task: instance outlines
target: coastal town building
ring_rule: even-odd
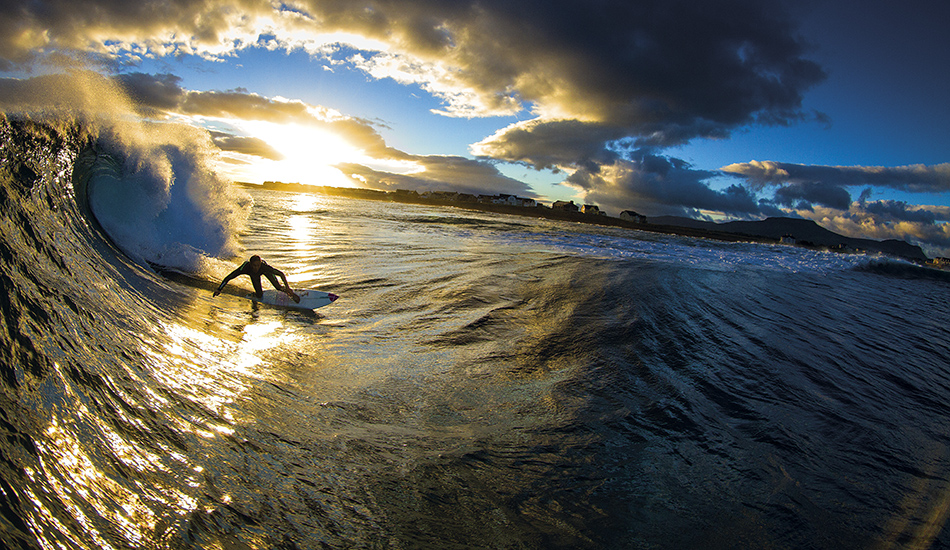
[[[789,234],[784,234],[780,239],[781,244],[786,244],[793,245],[797,243],[797,241],[794,236],[793,236]]]
[[[585,204],[583,207],[583,213],[590,215],[606,215],[606,212],[600,210],[598,206]]]
[[[647,223],[647,219],[645,215],[642,215],[634,211],[630,210],[626,210],[620,213],[619,218],[626,221],[643,224]]]
[[[574,201],[559,201],[554,202],[551,208],[554,210],[557,210],[569,212],[579,212],[579,207],[572,202]]]
[[[411,190],[398,189],[394,191],[394,196],[398,199],[407,200],[420,198],[418,192]]]
[[[453,192],[437,191],[432,191],[428,192],[423,192],[422,197],[433,200],[452,202],[456,201],[458,197],[458,193]]]
[[[533,199],[527,198],[521,198],[514,195],[506,194],[493,195],[495,196],[485,197],[489,200],[483,202],[489,202],[493,204],[524,207],[533,207],[537,206],[537,202]]]

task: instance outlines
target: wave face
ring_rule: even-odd
[[[838,548],[947,547],[950,541],[944,528],[950,509],[950,339],[944,274],[882,259],[822,253],[791,247],[722,243],[458,210],[254,190],[252,203],[208,175],[195,140],[175,134],[131,146],[107,132],[6,120],[2,123],[0,209],[3,309],[0,349],[0,541],[10,548],[453,548]],[[214,299],[208,289],[233,265],[220,261],[245,248],[285,271],[295,287],[330,290],[343,297],[314,316],[260,306],[244,298],[249,281]],[[165,279],[149,267],[158,264],[188,276]]]
[[[53,125],[4,118],[0,127],[2,153],[0,207],[3,306],[1,424],[8,444],[2,446],[3,540],[8,547],[126,547],[150,540],[180,523],[182,515],[194,509],[186,480],[195,475],[194,466],[183,453],[187,434],[213,421],[213,416],[199,401],[169,390],[167,381],[168,338],[153,338],[176,299],[175,292],[148,268],[147,262],[164,261],[179,269],[193,269],[227,248],[229,239],[214,234],[214,210],[190,217],[185,229],[159,239],[155,236],[184,219],[172,219],[195,202],[180,195],[195,187],[184,183],[190,175],[182,154],[163,179],[104,134],[95,136],[77,124]],[[156,164],[169,157],[153,152]]]

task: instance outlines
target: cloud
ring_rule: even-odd
[[[613,126],[567,119],[546,121],[536,120],[516,123],[498,131],[493,135],[471,146],[471,150],[476,156],[514,162],[521,162],[533,166],[538,169],[547,169],[593,162],[611,162],[617,158],[617,154],[607,149],[606,144],[624,137],[624,132]]]
[[[162,112],[218,118],[232,118],[248,120],[261,120],[280,124],[292,122],[323,124],[328,122],[329,110],[309,106],[301,101],[274,99],[241,91],[189,91],[180,87],[180,78],[171,74],[154,75],[138,73],[116,75],[116,80],[141,109],[151,112]]]
[[[259,157],[270,160],[278,161],[283,160],[285,156],[261,139],[252,137],[242,137],[224,133],[211,131],[210,133],[213,142],[220,150],[240,153]]]
[[[387,146],[372,123],[362,119],[345,116],[327,107],[310,105],[301,101],[271,98],[241,91],[194,91],[181,89],[179,78],[173,75],[154,75],[133,73],[119,75],[115,78],[135,101],[141,113],[148,116],[170,115],[174,114],[214,118],[264,121],[277,124],[296,123],[323,129],[341,137],[355,147],[364,150],[368,155],[396,159],[405,158],[405,154]]]
[[[884,188],[915,193],[939,193],[950,191],[950,164],[888,167],[836,166],[806,165],[765,161],[754,161],[722,167],[722,172],[743,178],[751,189],[761,191],[775,186],[774,203],[796,209],[798,214],[817,221],[827,228],[855,237],[904,239],[921,245],[929,255],[945,255],[950,249],[950,224],[938,222],[950,221],[950,207],[917,206],[901,201],[870,201],[874,188]],[[860,193],[858,201],[852,202],[847,188],[866,187]]]
[[[855,208],[860,210],[882,222],[904,221],[929,225],[935,224],[939,215],[946,219],[947,207],[932,209],[924,206],[910,205],[904,201],[884,200],[882,201],[863,201],[856,203]]]
[[[270,98],[244,92],[192,91],[180,89],[178,78],[168,75],[154,75],[135,74],[117,76],[131,97],[137,98],[142,111],[226,119],[267,121],[278,124],[287,123],[305,124],[326,130],[342,138],[371,157],[384,162],[396,161],[417,166],[420,171],[410,174],[390,172],[352,163],[336,166],[340,171],[361,185],[381,189],[401,188],[422,191],[444,190],[471,193],[504,193],[535,196],[528,185],[501,174],[492,163],[452,156],[417,156],[389,147],[372,124],[362,119],[347,117],[325,107],[309,105],[304,102]],[[246,153],[277,160],[278,153],[261,140],[211,133],[215,143],[224,150]]]
[[[760,189],[769,186],[778,186],[788,184],[819,184],[832,187],[871,186],[920,193],[937,193],[950,191],[950,163],[929,166],[917,165],[894,167],[836,166],[806,165],[766,161],[753,161],[725,166],[721,170],[744,179],[752,186]]]
[[[820,207],[797,211],[798,215],[815,221],[827,229],[848,236],[881,240],[892,239],[903,240],[920,246],[929,257],[950,257],[950,223],[935,223],[934,220],[947,219],[950,215],[947,207],[912,206],[900,201],[859,202],[855,201],[848,210]]]
[[[805,204],[804,208],[808,208],[814,204],[845,210],[851,206],[851,197],[846,189],[839,187],[807,182],[801,182],[788,185],[777,189],[775,193],[774,201],[779,204],[790,207],[801,203]]]
[[[649,216],[668,215],[701,216],[703,211],[720,212],[742,217],[754,217],[764,215],[783,215],[782,211],[757,199],[752,193],[740,186],[732,186],[720,191],[711,188],[707,182],[717,173],[693,169],[686,161],[654,154],[646,150],[640,150],[632,154],[632,159],[617,160],[611,164],[579,169],[568,178],[566,183],[585,192],[585,201],[620,210],[632,209]]]
[[[124,74],[111,79],[83,70],[72,75],[58,75],[20,79],[0,79],[0,108],[41,111],[53,104],[65,108],[86,105],[98,105],[99,91],[106,90],[124,101],[123,113],[138,112],[154,118],[165,118],[186,116],[238,121],[264,121],[277,124],[292,123],[312,126],[341,137],[382,164],[414,165],[418,171],[411,174],[390,172],[353,164],[338,166],[346,175],[371,187],[428,190],[452,190],[471,193],[508,193],[528,197],[535,196],[528,185],[503,175],[491,162],[451,156],[416,156],[388,147],[374,126],[365,120],[347,117],[327,108],[290,100],[269,98],[241,91],[199,92],[180,88],[180,78],[170,75]],[[277,161],[285,156],[263,140],[252,136],[239,136],[219,131],[209,131],[211,140],[219,149]],[[231,158],[224,158],[224,162],[241,162]]]
[[[0,55],[8,67],[57,50],[79,50],[123,63],[149,56],[194,55],[223,58],[246,48],[305,49],[329,64],[347,64],[375,77],[417,85],[442,101],[441,114],[464,117],[510,115],[528,110],[535,120],[510,125],[471,147],[477,156],[569,171],[591,196],[616,197],[634,181],[640,181],[633,196],[647,196],[664,205],[674,197],[685,197],[686,180],[631,176],[640,171],[636,149],[681,144],[697,138],[725,138],[734,130],[750,124],[786,125],[823,116],[802,111],[802,94],[826,77],[822,68],[806,57],[807,47],[779,1],[745,0],[607,0],[590,5],[570,0],[489,0],[453,2],[414,0],[354,3],[349,0],[301,0],[292,4],[259,0],[230,0],[130,2],[123,0],[36,0],[0,6]],[[372,124],[298,102],[236,92],[182,90],[176,76],[131,74],[117,77],[147,116],[171,114],[321,125],[378,158],[409,158],[405,153],[387,147]],[[756,203],[738,191],[714,192],[699,184],[699,197],[686,205],[721,202],[726,208],[747,213]],[[647,182],[673,188],[646,191]],[[352,46],[345,49],[332,46],[342,41]]]
[[[485,162],[454,156],[414,156],[410,159],[420,167],[419,171],[407,174],[401,174],[374,169],[363,165],[350,163],[337,165],[336,168],[359,185],[375,189],[388,190],[403,189],[421,191],[451,191],[475,194],[496,194],[500,193],[513,194],[526,198],[535,196],[529,187],[524,183],[501,174],[495,166]]]
[[[56,50],[62,51],[77,50],[111,58],[121,53],[124,58],[133,60],[143,55],[179,55],[183,54],[222,55],[255,42],[262,28],[276,24],[284,26],[290,24],[296,15],[289,8],[273,9],[270,3],[251,0],[232,0],[200,2],[177,1],[127,2],[120,0],[38,0],[33,2],[6,2],[0,5],[0,58],[7,67],[32,62],[37,56]]]
[[[739,126],[755,123],[789,124],[810,116],[801,110],[802,93],[826,77],[821,67],[805,57],[806,48],[780,3],[755,0],[711,0],[703,3],[684,0],[609,0],[592,5],[566,0],[482,0],[478,2],[440,2],[433,0],[353,3],[348,0],[304,0],[290,4],[248,0],[208,0],[204,2],[126,2],[118,0],[38,0],[27,3],[7,3],[0,13],[0,56],[12,64],[53,48],[78,49],[132,61],[140,57],[191,54],[223,57],[246,47],[305,48],[314,53],[327,51],[327,42],[346,40],[365,50],[347,61],[378,78],[391,77],[401,82],[418,84],[444,101],[443,113],[461,116],[509,115],[528,107],[542,120],[570,119],[603,126],[653,145],[680,143],[697,137],[722,136]]]
[[[171,74],[152,75],[141,73],[129,73],[116,76],[114,80],[121,86],[133,101],[142,109],[148,109],[146,115],[153,115],[163,111],[176,110],[184,100],[185,92],[180,86],[181,78]]]
[[[138,73],[121,74],[110,78],[91,71],[84,70],[21,79],[0,77],[0,108],[5,112],[47,112],[51,109],[68,113],[101,114],[110,117],[136,112],[148,118],[193,117],[269,122],[277,124],[296,123],[324,130],[343,139],[355,148],[363,150],[368,156],[398,160],[408,158],[408,154],[387,146],[374,124],[363,119],[346,116],[326,107],[310,105],[303,102],[262,96],[241,91],[192,91],[181,88],[179,77],[167,74],[157,75]],[[265,150],[261,142],[239,141],[236,136],[229,141],[219,134],[215,141],[226,148],[231,147],[251,147],[264,157],[273,159],[275,152]]]

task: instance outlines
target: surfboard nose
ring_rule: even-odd
[[[338,299],[340,297],[336,295],[331,293],[328,293],[327,297],[328,297],[331,302],[332,302]]]

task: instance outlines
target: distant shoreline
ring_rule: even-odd
[[[777,244],[780,240],[765,237],[761,237],[677,226],[635,222],[609,216],[557,210],[544,206],[526,207],[476,202],[463,202],[401,195],[391,192],[357,188],[345,188],[318,186],[299,184],[272,184],[266,185],[243,182],[235,182],[248,188],[300,193],[319,194],[359,199],[433,206],[442,206],[479,211],[483,211],[527,217],[631,229],[690,237],[697,237],[732,242],[755,242],[771,244]]]
[[[468,200],[462,201],[428,197],[412,192],[396,192],[357,188],[345,188],[274,182],[259,183],[235,182],[239,185],[248,188],[300,193],[319,194],[367,200],[448,207],[513,215],[517,216],[622,228],[664,234],[729,242],[747,242],[763,244],[780,244],[781,239],[768,236],[653,223],[643,223],[600,214],[592,214],[554,209],[546,206],[516,206]],[[805,242],[800,242],[792,246],[843,253],[882,252],[881,250],[850,250],[845,248]],[[904,259],[923,265],[934,267],[921,252],[918,257],[897,255]],[[850,239],[841,236],[842,242]]]

